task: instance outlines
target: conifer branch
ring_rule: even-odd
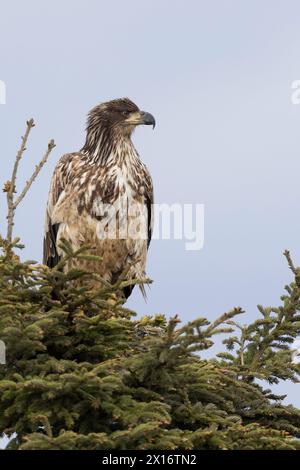
[[[283,253],[287,260],[289,267],[294,274],[296,274],[296,269],[291,258],[290,253],[288,250],[285,250],[284,253]]]

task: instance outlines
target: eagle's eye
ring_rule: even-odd
[[[131,111],[125,110],[123,112],[122,110],[122,115],[126,117],[129,116],[130,112]]]

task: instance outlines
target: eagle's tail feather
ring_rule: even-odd
[[[147,301],[147,295],[146,291],[145,286],[144,284],[140,284],[139,287],[143,296],[143,297],[145,301],[146,303]]]

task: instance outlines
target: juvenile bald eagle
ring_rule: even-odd
[[[131,140],[132,133],[136,126],[143,124],[155,126],[155,119],[151,114],[140,110],[128,97],[101,104],[92,109],[88,116],[86,142],[80,151],[63,155],[56,166],[51,183],[46,213],[43,263],[53,268],[64,255],[59,245],[62,239],[69,241],[75,250],[86,244],[91,246],[91,253],[102,258],[101,262],[76,260],[75,266],[83,267],[97,274],[104,280],[114,283],[122,276],[125,280],[143,279],[145,275],[146,258],[152,232],[152,216],[153,190],[151,177],[146,167],[142,162]],[[130,295],[133,286],[127,286],[123,293],[126,298]],[[66,265],[65,270],[74,266],[74,262]]]

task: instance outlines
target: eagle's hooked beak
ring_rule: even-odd
[[[148,125],[152,125],[153,129],[154,129],[156,124],[155,119],[153,115],[147,112],[143,111],[140,112],[141,118],[141,124]]]
[[[154,128],[156,123],[153,115],[147,112],[143,111],[139,111],[131,114],[131,116],[127,119],[126,120],[127,123],[134,125],[152,125],[154,130]]]

